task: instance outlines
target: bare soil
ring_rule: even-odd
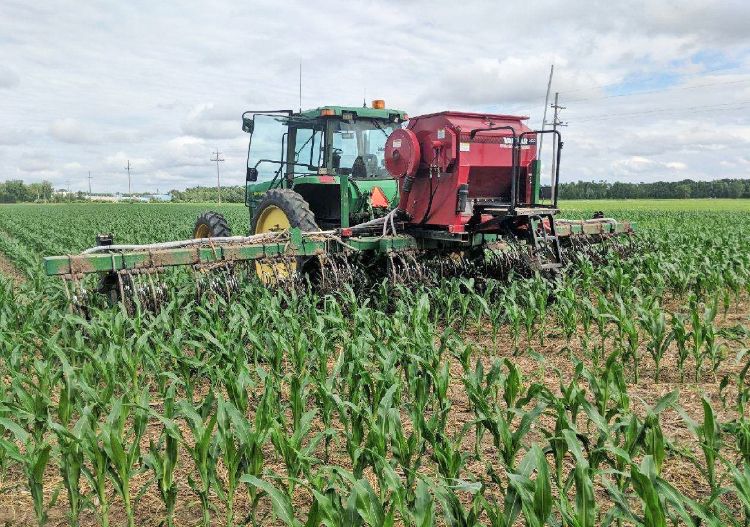
[[[4,253],[0,252],[0,274],[11,280],[16,287],[26,282],[26,278],[10,259],[7,258]]]

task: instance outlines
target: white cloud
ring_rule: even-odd
[[[298,63],[303,62],[303,107],[361,103],[362,99],[384,98],[389,106],[400,107],[412,114],[447,109],[530,114],[533,127],[540,123],[550,62],[556,64],[552,90],[560,92],[563,120],[567,122],[561,180],[654,178],[714,178],[720,165],[723,177],[749,177],[750,117],[745,104],[750,98],[750,3],[743,1],[678,0],[595,3],[574,0],[561,9],[555,0],[513,5],[481,0],[460,5],[442,0],[432,3],[379,0],[364,4],[339,0],[277,2],[273,1],[189,3],[176,10],[164,3],[81,5],[5,0],[0,33],[14,37],[0,41],[0,87],[4,102],[0,107],[0,177],[35,178],[42,173],[85,186],[88,169],[97,177],[97,185],[117,192],[128,189],[124,166],[130,158],[135,190],[149,186],[212,184],[215,173],[209,157],[216,147],[225,153],[221,179],[228,184],[242,184],[247,137],[239,128],[242,110],[298,108]],[[652,91],[638,96],[617,96],[634,91]]]
[[[0,88],[13,88],[17,86],[20,82],[19,76],[15,71],[8,67],[4,65],[0,65]]]
[[[31,131],[26,129],[0,127],[0,145],[16,145],[23,144],[27,138],[31,135]]]
[[[50,172],[52,171],[53,164],[49,156],[42,154],[27,154],[22,159],[18,166],[19,170],[27,173]]]
[[[611,169],[614,175],[627,177],[638,176],[640,181],[655,181],[669,179],[675,179],[671,173],[681,173],[688,169],[688,165],[680,161],[660,161],[650,158],[639,156],[631,156],[631,157],[615,160],[611,165]]]
[[[213,139],[228,139],[237,136],[238,130],[242,130],[239,117],[240,113],[236,108],[229,108],[228,106],[218,107],[213,103],[206,103],[198,105],[192,109],[181,126],[182,131],[186,134],[200,138]]]
[[[49,131],[50,135],[55,139],[64,143],[79,144],[85,144],[98,142],[100,138],[96,136],[86,129],[78,120],[69,118],[57,119],[50,124]]]

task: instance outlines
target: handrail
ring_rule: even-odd
[[[496,126],[484,128],[479,128],[471,130],[470,137],[472,141],[478,132],[494,130],[510,130],[513,138],[512,151],[511,190],[511,204],[508,212],[512,214],[515,210],[517,199],[518,159],[518,138],[516,134],[516,130],[511,126],[505,125],[503,126]]]
[[[557,209],[558,199],[559,176],[561,152],[563,145],[561,134],[558,130],[534,130],[532,131],[523,132],[519,137],[519,143],[524,136],[550,133],[554,134],[557,142],[557,149],[556,154],[553,158],[553,162],[555,162],[555,179],[551,182],[554,188],[554,194],[553,207]]]

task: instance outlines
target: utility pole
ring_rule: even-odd
[[[545,99],[543,116],[541,128],[543,132],[546,128],[547,120],[546,120],[548,105],[549,107],[549,98],[550,92],[554,69],[554,64],[552,64],[550,70],[548,82]],[[540,134],[539,138],[537,142],[537,160],[541,160],[541,154],[544,136],[544,134]]]
[[[89,198],[91,201],[92,195],[91,181],[92,179],[91,173],[89,170],[88,173],[89,191]]]
[[[129,197],[132,197],[131,192],[131,176],[130,172],[131,170],[131,166],[129,160],[127,162],[127,166],[124,168],[127,170],[128,176],[128,193]]]
[[[224,157],[221,157],[222,153],[217,148],[213,155],[215,156],[210,159],[212,162],[216,162],[217,174],[217,184],[218,204],[221,205],[221,193],[220,178],[220,174],[219,163],[224,161]]]
[[[567,126],[567,124],[559,120],[559,111],[567,108],[558,104],[559,92],[555,92],[554,104],[550,106],[554,109],[553,126],[553,131],[558,129],[556,128]],[[551,195],[553,204],[556,198],[555,193],[555,176],[557,160],[553,151],[553,160],[551,168]]]
[[[302,61],[300,61],[299,68],[299,111],[301,114],[302,108]]]

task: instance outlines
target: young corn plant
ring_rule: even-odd
[[[191,401],[181,400],[177,406],[179,416],[183,418],[189,430],[192,439],[188,442],[184,436],[181,440],[183,446],[193,461],[198,477],[188,476],[188,483],[200,500],[202,515],[201,526],[206,527],[210,526],[210,512],[211,508],[210,495],[212,484],[216,479],[215,474],[218,453],[214,447],[214,432],[218,418],[215,406],[215,398],[210,391],[196,410]]]
[[[157,490],[165,508],[165,515],[164,522],[167,527],[173,527],[178,488],[175,476],[178,460],[178,452],[180,437],[180,432],[174,420],[176,416],[175,405],[175,387],[173,383],[166,390],[162,414],[153,414],[162,425],[162,431],[158,441],[149,440],[148,452],[143,456],[144,467],[152,470]]]
[[[692,346],[691,351],[695,364],[695,383],[699,380],[703,364],[707,354],[704,349],[713,332],[713,322],[716,316],[717,309],[716,302],[711,305],[704,306],[702,310],[695,296],[691,296],[690,303],[690,315],[692,327]]]
[[[576,332],[578,325],[578,306],[575,291],[571,286],[566,287],[560,287],[557,291],[554,305],[554,309],[557,314],[557,318],[562,327],[563,333],[565,337],[566,344],[563,350],[570,351],[570,347],[572,339]]]
[[[109,527],[109,518],[110,502],[107,487],[110,468],[112,462],[109,456],[110,449],[104,448],[108,438],[105,434],[105,424],[98,422],[91,407],[85,407],[82,413],[86,420],[86,426],[83,432],[82,440],[84,455],[88,463],[82,466],[83,473],[94,492],[96,499],[95,505],[98,522],[104,527]]]
[[[583,451],[576,433],[570,429],[564,429],[563,434],[568,450],[574,456],[575,464],[568,480],[568,485],[575,485],[575,498],[572,505],[564,493],[560,493],[559,506],[564,525],[587,527],[594,527],[597,523],[597,508],[594,491],[593,472]]]
[[[309,478],[311,467],[317,461],[315,454],[317,446],[329,432],[325,430],[316,434],[308,441],[307,440],[311,433],[312,425],[318,409],[313,408],[303,414],[298,425],[290,431],[285,429],[281,423],[277,423],[271,430],[270,437],[272,443],[284,462],[288,474],[287,483],[289,487],[289,495],[293,494],[298,478],[303,477]]]
[[[661,364],[663,359],[674,337],[673,332],[668,329],[665,315],[659,304],[655,303],[652,307],[639,310],[639,320],[642,327],[648,336],[648,341],[646,347],[654,362],[655,368],[654,380],[657,384],[660,380]]]
[[[75,407],[75,402],[78,395],[75,373],[65,357],[60,350],[56,350],[63,370],[63,383],[60,390],[57,408],[57,422],[50,421],[49,426],[56,436],[57,440],[55,451],[59,460],[60,471],[67,494],[69,523],[75,527],[79,526],[79,519],[84,500],[81,489],[82,468],[84,463],[84,455],[82,439],[87,422],[86,417],[80,417],[76,423],[71,427],[72,418]]]
[[[83,435],[87,424],[86,419],[82,416],[71,429],[54,422],[49,424],[57,439],[56,452],[59,461],[60,471],[67,494],[68,502],[68,511],[69,525],[75,527],[79,526],[79,518],[87,497],[82,494],[81,484],[82,472],[84,461]]]
[[[671,313],[671,330],[677,349],[677,364],[680,375],[680,382],[684,382],[685,378],[685,363],[689,355],[688,342],[691,337],[691,333],[688,329],[686,324],[687,320],[685,316],[678,313]]]
[[[260,476],[262,470],[263,458],[262,448],[265,441],[265,435],[252,427],[251,423],[235,405],[220,396],[218,400],[218,445],[226,473],[225,483],[216,482],[216,487],[225,504],[226,511],[225,524],[230,527],[235,525],[234,512],[235,497],[242,475]]]
[[[691,459],[705,478],[711,492],[711,496],[709,500],[709,506],[719,496],[721,489],[718,483],[716,471],[717,460],[719,459],[722,446],[721,430],[715,418],[713,407],[705,397],[702,399],[703,419],[700,424],[691,419],[683,410],[677,407],[686,425],[697,438],[703,455],[703,461],[702,465],[690,455]]]
[[[524,459],[521,464],[522,468],[519,472],[512,472],[508,474],[509,484],[509,495],[515,497],[519,501],[526,524],[531,527],[541,527],[547,524],[552,513],[553,499],[549,466],[544,453],[539,445],[534,444],[526,456],[533,458],[533,463]],[[537,475],[533,480],[529,477],[532,469]],[[497,519],[491,523],[495,525]],[[509,519],[501,516],[505,520]]]
[[[121,398],[115,398],[112,408],[103,426],[103,447],[109,460],[108,469],[110,480],[123,501],[128,527],[134,527],[135,521],[131,483],[133,477],[138,473],[141,454],[140,441],[145,431],[148,417],[148,391],[142,391],[135,403],[127,403]]]
[[[253,493],[258,495],[260,500],[265,494],[269,497],[275,517],[282,521],[285,526],[292,527],[303,527],[304,524],[296,518],[292,501],[291,495],[277,488],[277,487],[265,480],[252,475],[245,475],[240,478],[240,481],[255,489]],[[255,509],[257,506],[257,501],[252,504],[253,510],[251,514],[255,518]]]
[[[636,323],[629,317],[618,320],[620,327],[625,336],[626,347],[624,351],[624,356],[629,359],[633,368],[633,379],[635,384],[639,384],[639,377],[641,357],[640,344],[640,337]]]
[[[13,434],[15,441],[22,445],[22,449],[18,449],[14,443],[5,442],[2,446],[6,449],[6,454],[21,464],[33,502],[34,513],[39,527],[44,526],[48,520],[48,509],[56,503],[60,487],[56,487],[49,501],[45,504],[44,488],[45,484],[44,477],[50,458],[52,445],[44,439],[38,440],[15,423],[7,418],[0,418],[0,425]]]

